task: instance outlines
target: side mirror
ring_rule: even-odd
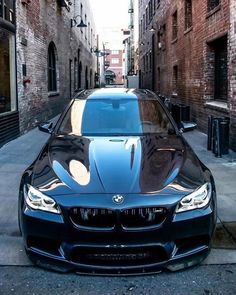
[[[185,121],[181,121],[181,126],[180,130],[182,130],[182,132],[185,132],[193,130],[197,127],[197,124],[193,122]]]
[[[51,122],[46,122],[39,124],[38,129],[43,132],[51,134],[52,132],[53,123]]]

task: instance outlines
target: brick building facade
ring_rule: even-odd
[[[106,84],[115,84],[120,85],[124,83],[123,78],[123,50],[119,50],[115,49],[113,50],[107,50],[105,51],[109,54],[106,57],[106,65],[105,63],[106,69],[105,76],[106,80]]]
[[[15,15],[14,20],[11,25],[12,31],[15,35],[16,43],[12,42],[16,49],[11,49],[12,55],[16,52],[15,60],[16,62],[14,66],[16,71],[15,85],[13,85],[14,77],[13,69],[12,71],[11,86],[12,90],[7,91],[13,93],[17,81],[16,99],[12,99],[12,111],[18,114],[19,118],[19,122],[13,122],[20,128],[20,132],[24,132],[35,126],[40,122],[48,119],[59,113],[68,102],[75,92],[82,88],[91,88],[95,86],[96,58],[91,49],[97,44],[96,39],[96,31],[91,9],[88,1],[82,0],[66,1],[68,0],[0,0],[0,7],[6,3],[13,3]],[[86,24],[85,28],[77,27],[81,20]],[[6,118],[7,108],[4,113],[0,114]],[[5,137],[2,142],[9,140],[11,137]],[[0,21],[0,31],[2,30]]]
[[[16,27],[15,16],[15,4],[13,0],[4,1],[0,0],[0,145],[8,141],[9,139],[14,138],[19,135],[19,114],[17,106],[16,76],[16,69],[15,46]]]
[[[236,146],[236,1],[231,0],[230,5],[230,16],[229,43],[229,102],[231,126],[231,133],[233,137],[231,140],[233,146]]]
[[[191,114],[192,120],[196,121],[200,129],[207,133],[207,121],[208,115],[230,118],[230,143],[232,148],[236,150],[236,100],[235,67],[236,49],[235,0],[139,0],[140,60],[141,87],[152,89],[170,97],[172,102],[180,102],[191,106]]]
[[[21,130],[26,130],[34,125],[38,122],[46,119],[50,116],[57,114],[73,95],[77,91],[81,88],[89,88],[94,87],[94,83],[96,67],[96,59],[94,54],[92,54],[90,49],[96,44],[95,36],[95,28],[92,15],[88,1],[82,0],[71,1],[57,0],[37,0],[31,1],[27,4],[22,4],[22,0],[18,0],[16,8],[17,22],[17,61],[18,95],[20,118],[20,124]],[[76,26],[82,20],[88,26],[83,29]],[[52,56],[51,61],[51,66],[49,63],[51,53]]]

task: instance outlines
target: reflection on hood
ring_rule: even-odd
[[[154,193],[165,189],[167,194],[172,189],[179,191],[191,189],[194,186],[199,186],[199,180],[203,179],[202,173],[197,159],[188,147],[187,148],[181,137],[174,135],[156,135],[125,137],[93,137],[69,136],[59,135],[51,141],[45,149],[35,166],[33,183],[36,186],[47,194],[54,195],[58,194],[105,193]]]

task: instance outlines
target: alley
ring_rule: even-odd
[[[236,86],[236,0],[36,0],[0,0],[0,227],[0,295],[15,294],[36,295],[59,294],[128,294],[199,295],[236,294]],[[128,136],[132,144],[110,158],[121,162],[124,157],[128,162],[127,168],[142,167],[143,177],[137,178],[138,185],[143,181],[155,183],[157,178],[162,185],[160,189],[137,192],[141,195],[146,193],[151,199],[153,194],[166,193],[161,189],[169,188],[168,177],[174,182],[182,172],[182,162],[188,167],[187,152],[182,148],[181,168],[177,169],[174,152],[179,151],[171,140],[173,133],[179,140],[185,123],[194,123],[196,129],[183,133],[184,138],[200,159],[211,171],[215,181],[217,194],[217,225],[213,236],[210,255],[199,265],[177,272],[161,271],[157,273],[146,274],[142,267],[143,275],[116,276],[74,273],[59,273],[36,267],[26,255],[18,224],[18,204],[19,186],[23,171],[32,164],[51,135],[40,131],[37,127],[40,123],[50,121],[55,122],[68,104],[82,93],[84,98],[95,89],[110,90],[116,94],[121,90],[134,96],[137,87],[140,91],[137,99],[158,95],[160,106],[166,105],[176,124],[174,128],[164,123],[168,115],[161,116],[155,107],[144,109],[144,102],[138,103],[136,125],[140,128],[138,133],[111,133],[115,136]],[[177,213],[183,199],[204,194],[208,201],[200,208],[199,202],[180,212],[191,216],[178,223],[182,237],[171,239],[171,253],[172,259],[179,250],[182,267],[187,265],[186,258],[209,246],[209,235],[205,244],[191,249],[189,245],[194,226],[199,221],[194,213],[199,213],[206,217],[199,209],[211,209],[211,222],[215,222],[215,205],[212,187],[213,182],[209,176],[203,178],[204,168],[196,161],[203,173],[192,179],[185,174],[183,184],[177,181],[176,196],[185,193],[170,209],[170,204],[162,204],[160,208],[148,203],[139,207],[100,207],[77,204],[70,205],[68,212],[76,209],[112,211],[118,224],[131,240],[124,245],[115,241],[105,247],[116,249],[111,255],[112,259],[128,258],[133,245],[132,234],[136,230],[125,228],[120,221],[120,214],[125,211],[141,209],[141,218],[146,221],[157,213],[171,211],[171,223]],[[82,189],[73,194],[83,194],[83,186],[95,174],[98,185],[104,186],[96,161],[93,175],[90,164],[97,156],[90,144],[95,141],[81,129],[86,100],[75,110],[81,117],[73,124],[81,124],[80,128],[72,128],[73,120],[64,126],[68,137],[76,134],[75,147],[66,142],[64,149],[66,156],[65,165],[73,165],[75,174],[68,174],[74,181],[74,175],[79,175],[85,182],[79,183]],[[167,247],[166,239],[156,234],[159,243],[152,241],[154,229],[166,232],[161,226],[169,219],[167,213],[162,222],[140,230],[141,241],[145,241],[146,252],[133,254],[135,258],[160,255],[150,248],[159,247],[161,242]],[[109,131],[114,120],[120,123],[123,117],[109,116],[109,105],[96,115],[94,110],[99,110],[98,106],[91,111],[87,124],[94,123],[93,132],[101,117],[107,115],[109,119],[106,127]],[[157,138],[161,131],[148,119],[152,110],[161,126],[165,125],[165,137]],[[156,172],[152,174],[152,169],[167,170],[168,163],[175,173],[165,172],[166,181]],[[97,146],[97,150],[105,153],[98,164],[107,163],[106,153],[110,147],[104,152],[102,139]],[[156,157],[157,161],[147,155],[154,154],[163,138],[166,145]],[[118,187],[109,200],[113,205],[115,197],[121,197],[125,205],[126,197],[121,195]],[[47,200],[55,201],[61,221],[65,219],[59,203],[45,194]],[[203,237],[204,226],[196,227],[196,240]],[[109,97],[108,102],[112,101],[112,111],[118,111],[121,101],[115,102]],[[122,184],[125,169],[117,169],[123,177],[109,177]],[[65,258],[62,248],[64,241],[60,241],[55,250]],[[121,107],[120,114],[131,118],[136,107],[130,108],[127,116]],[[211,135],[210,142],[216,153],[207,149],[207,134]],[[150,135],[155,138],[154,144],[145,150]],[[64,188],[70,186],[53,170]],[[113,222],[110,228],[116,238],[117,223]],[[79,238],[74,244],[81,242],[77,225],[71,220]],[[30,207],[32,212],[47,212],[38,207]],[[89,241],[96,230],[84,234]],[[130,172],[132,183],[139,172]],[[149,162],[147,171],[142,166],[147,157]],[[181,252],[183,240],[187,240],[185,252]],[[183,222],[191,234],[182,231]],[[49,236],[53,244],[57,238],[51,236],[53,228]],[[122,247],[131,248],[124,255]],[[143,239],[145,230],[149,235],[147,240]],[[130,189],[128,195],[138,194]],[[144,216],[143,210],[152,211]],[[96,190],[89,194],[102,194]],[[139,263],[135,260],[130,268]],[[188,186],[191,180],[195,187]],[[204,186],[204,193],[198,193]],[[139,150],[135,148],[139,140]],[[94,239],[92,247],[97,247]],[[72,147],[74,155],[70,158]],[[227,150],[221,155],[223,147]],[[156,177],[152,182],[150,175]],[[123,141],[116,138],[113,142]],[[115,126],[113,132],[120,129]],[[100,140],[98,132],[95,138]],[[98,247],[104,247],[103,241]],[[88,250],[89,246],[81,245]],[[149,237],[152,244],[148,244]]]

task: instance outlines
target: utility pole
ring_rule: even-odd
[[[96,64],[97,62],[96,69],[97,67],[96,73],[97,71],[96,76],[96,85],[95,85],[98,89],[100,86],[100,76],[99,78],[100,74],[99,59],[99,36],[97,33],[97,47],[96,52],[97,50],[96,55]]]
[[[105,85],[105,45],[103,42],[102,47],[103,45],[103,51],[102,49],[101,55],[103,58],[102,57],[102,62],[100,70],[101,72],[100,77],[101,77],[100,81],[101,87],[104,87]]]

